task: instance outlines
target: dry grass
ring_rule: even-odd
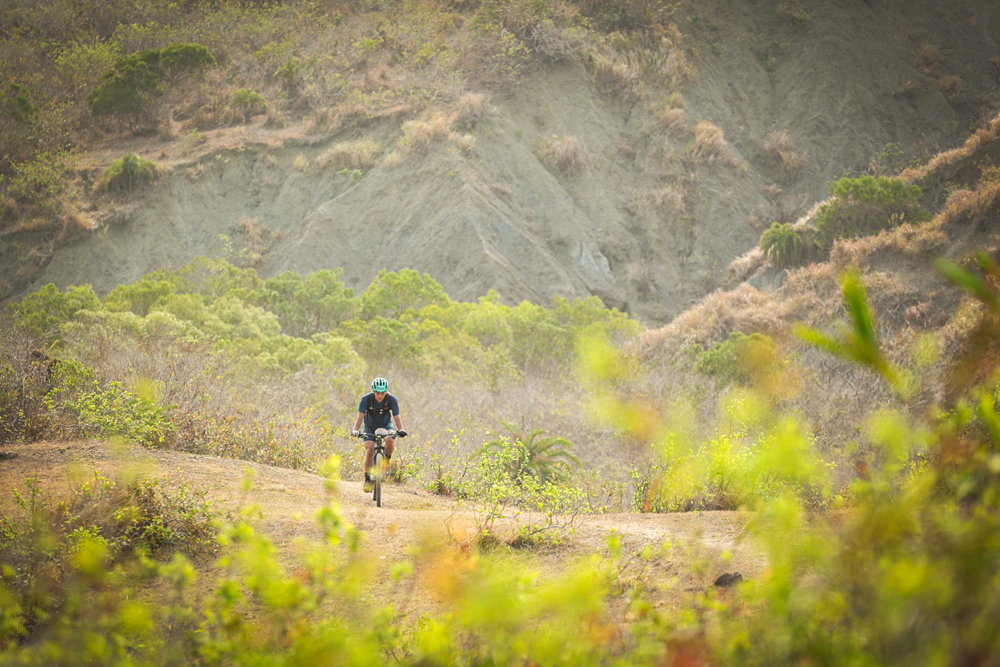
[[[572,136],[562,136],[541,142],[537,150],[538,158],[549,168],[567,174],[575,174],[581,172],[589,163],[589,155],[581,142]]]
[[[17,220],[20,214],[18,203],[15,199],[5,195],[0,195],[0,229]]]
[[[903,99],[911,99],[916,96],[920,89],[920,85],[912,80],[908,80],[901,85],[894,87],[891,91],[892,98]]]
[[[657,120],[662,128],[671,134],[682,133],[686,128],[686,112],[683,106],[683,99],[678,95],[673,95],[665,101],[665,102],[656,113]]]
[[[317,158],[316,163],[321,169],[326,169],[331,167],[339,169],[347,168],[364,170],[369,169],[377,165],[382,152],[382,146],[376,141],[369,139],[337,143]]]
[[[670,24],[661,38],[659,48],[654,57],[654,65],[658,73],[665,74],[670,80],[672,87],[677,88],[689,82],[694,81],[697,75],[696,69],[693,64],[688,58],[683,46],[683,36],[675,24]]]
[[[850,239],[841,239],[836,241],[831,249],[829,261],[839,272],[853,265],[861,267],[869,266],[874,260],[890,254],[899,254],[930,259],[941,252],[948,245],[948,236],[943,230],[940,218],[933,221],[916,225],[906,224],[883,230],[877,235]]]
[[[276,129],[285,128],[286,122],[284,115],[276,105],[273,105],[268,107],[264,124],[265,127]]]
[[[480,93],[466,93],[459,98],[455,106],[455,113],[453,124],[462,128],[469,128],[473,127],[487,114],[491,107],[487,95]]]
[[[391,169],[396,167],[403,163],[404,157],[400,150],[392,150],[383,160],[382,165],[384,168]]]
[[[919,48],[914,63],[917,68],[921,70],[924,74],[935,78],[939,76],[941,68],[940,59],[940,49],[936,44],[924,43]]]
[[[204,164],[200,163],[185,169],[184,174],[185,177],[188,181],[193,182],[200,180],[204,173],[205,169]]]
[[[959,96],[963,92],[965,85],[964,80],[957,76],[951,75],[945,75],[939,81],[939,89],[945,94],[951,96]]]
[[[724,340],[734,331],[746,333],[779,331],[787,326],[787,318],[797,307],[796,300],[778,301],[770,294],[759,290],[745,282],[731,291],[716,291],[660,329],[648,331],[641,336],[640,347],[647,353],[667,353],[678,354],[693,344],[705,346]]]
[[[686,201],[687,193],[683,185],[679,183],[669,183],[658,188],[651,193],[652,200],[654,205],[658,211],[662,211],[669,210],[677,214],[683,215],[687,209]]]
[[[311,134],[334,131],[342,125],[341,116],[329,108],[321,108],[311,117],[305,129],[305,134]]]
[[[743,282],[763,266],[767,259],[764,252],[759,246],[755,247],[743,255],[732,261],[727,268],[726,277],[726,283],[730,285]]]
[[[244,217],[239,220],[237,224],[237,228],[243,235],[249,257],[249,265],[255,268],[259,266],[262,260],[263,256],[269,249],[268,240],[270,236],[270,230],[256,218],[248,218]]]
[[[767,153],[774,163],[780,168],[787,178],[792,178],[799,172],[802,166],[802,161],[799,155],[794,149],[793,141],[788,134],[782,131],[774,131],[767,136],[764,146]]]
[[[402,127],[403,134],[398,143],[399,147],[408,150],[416,148],[425,148],[438,138],[449,138],[453,133],[451,126],[451,119],[442,114],[438,113],[422,120],[414,120],[405,122]]]
[[[971,155],[996,139],[1000,133],[1000,113],[990,120],[967,139],[963,146],[945,151],[937,155],[924,166],[905,170],[900,174],[900,178],[907,182],[913,182],[922,178],[934,171]]]
[[[586,62],[594,83],[598,90],[605,94],[615,96],[625,102],[630,103],[642,98],[645,92],[640,69],[629,55],[601,52],[591,53]]]
[[[998,81],[1000,81],[1000,56],[995,56],[990,58],[987,64],[989,70]]]
[[[300,154],[295,159],[293,162],[293,166],[297,171],[301,172],[305,172],[309,165],[309,161],[304,155]]]
[[[451,142],[461,150],[466,152],[471,150],[475,145],[476,141],[475,137],[469,134],[461,135],[455,134],[450,137]]]
[[[961,224],[966,225],[976,225],[988,221],[995,221],[1000,214],[1000,175],[994,174],[987,174],[980,182],[975,191],[959,190],[950,195],[937,219],[941,225],[947,227]]]
[[[742,162],[734,153],[730,145],[725,139],[723,131],[718,127],[707,121],[701,121],[694,127],[694,138],[688,152],[694,163],[708,165],[718,163],[733,167],[742,167]]]

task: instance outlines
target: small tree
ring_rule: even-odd
[[[254,91],[249,89],[241,89],[234,94],[234,97],[230,105],[241,110],[243,114],[245,123],[249,123],[254,115],[263,112],[266,106],[262,97]]]

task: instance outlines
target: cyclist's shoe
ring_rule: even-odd
[[[374,483],[371,477],[368,473],[365,473],[365,479],[363,489],[366,494],[372,491],[373,485]]]

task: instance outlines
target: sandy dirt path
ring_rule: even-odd
[[[10,447],[0,453],[0,511],[9,512],[13,509],[13,488],[24,488],[23,479],[37,475],[46,494],[56,500],[100,473],[108,477],[153,477],[205,491],[215,507],[228,512],[256,505],[252,524],[274,542],[280,561],[292,569],[306,546],[318,544],[322,536],[314,516],[328,497],[324,478],[317,474],[216,457],[115,445],[99,441],[40,442]],[[614,532],[619,534],[629,568],[645,577],[659,604],[678,605],[686,598],[711,588],[716,577],[723,572],[740,571],[748,579],[760,574],[766,564],[765,558],[743,534],[747,517],[735,512],[700,512],[677,514],[606,514],[574,517],[572,535],[561,545],[515,550],[514,555],[524,567],[536,568],[543,576],[553,575],[593,554],[607,554],[607,538]],[[384,492],[383,508],[377,508],[357,481],[341,481],[333,494],[345,518],[363,533],[361,556],[372,560],[376,572],[388,573],[391,565],[412,557],[414,546],[432,541],[448,544],[447,535],[474,527],[476,516],[474,506],[432,494],[414,484],[389,485]],[[374,593],[409,611],[423,612],[427,604],[414,601],[428,596],[414,595],[413,587],[386,585]],[[647,563],[633,556],[647,546],[661,547],[665,542],[673,545]],[[245,490],[248,476],[253,488]]]

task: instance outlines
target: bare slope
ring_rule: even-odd
[[[454,128],[475,138],[472,148],[441,137],[410,150],[398,165],[386,165],[409,115],[356,119],[334,134],[303,139],[302,125],[274,132],[257,127],[205,131],[206,144],[192,147],[187,137],[171,141],[123,139],[84,157],[98,167],[129,150],[137,150],[173,169],[151,194],[110,225],[54,251],[50,263],[33,285],[91,283],[101,293],[157,267],[183,264],[198,255],[238,255],[245,243],[239,221],[255,220],[265,238],[259,269],[263,275],[341,266],[350,285],[362,290],[379,269],[415,268],[436,278],[454,299],[472,299],[495,288],[507,302],[595,294],[651,323],[663,323],[719,285],[731,260],[755,245],[762,228],[776,220],[792,220],[826,195],[826,183],[848,170],[862,170],[890,142],[914,157],[957,142],[995,101],[996,84],[986,64],[999,50],[993,36],[1000,33],[1000,11],[983,0],[899,2],[739,2],[713,8],[685,6],[674,17],[684,35],[684,48],[696,72],[694,81],[680,87],[685,126],[670,129],[658,118],[671,87],[661,81],[640,81],[641,97],[625,102],[618,91],[600,91],[580,62],[539,63],[510,95],[494,95],[491,111],[472,125]],[[366,137],[381,144],[379,163],[359,179],[316,167],[316,160],[334,143]],[[550,139],[574,137],[587,161],[583,169],[567,172],[543,164],[538,153]],[[798,169],[783,169],[767,142],[777,132],[787,136],[786,151],[802,164]],[[724,138],[699,150],[698,123],[705,121],[721,129]],[[0,239],[0,262],[9,274],[17,264],[14,242]]]

